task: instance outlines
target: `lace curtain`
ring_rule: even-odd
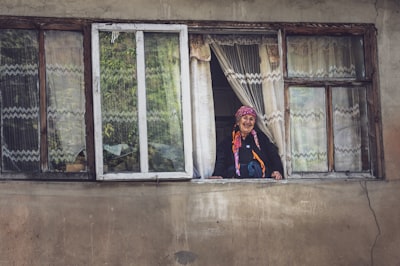
[[[1,30],[0,35],[1,116],[2,150],[2,171],[40,171],[39,116],[39,100],[38,57],[39,51],[38,32],[25,30]],[[85,129],[84,112],[85,108],[83,64],[83,39],[80,33],[64,31],[65,32],[45,31],[45,40],[46,77],[48,153],[49,169],[55,171],[67,171],[67,164],[77,163],[78,157],[82,166],[78,170],[83,170],[85,161]]]
[[[26,30],[0,30],[0,81],[1,95],[0,99],[1,113],[1,153],[2,171],[40,171],[39,132],[39,115],[38,60],[38,32]]]
[[[287,47],[288,52],[287,59],[288,76],[291,77],[324,78],[361,78],[365,76],[363,53],[363,42],[361,37],[356,37],[346,36],[342,37],[324,36],[313,37],[307,36],[288,36]]]
[[[366,90],[363,86],[359,88],[351,87],[331,87],[331,99],[326,96],[327,90],[323,87],[297,87],[293,86],[289,88],[290,120],[290,144],[289,159],[291,163],[288,167],[290,174],[293,170],[297,172],[310,171],[323,172],[328,171],[328,164],[327,141],[328,137],[327,126],[327,105],[331,105],[333,110],[333,125],[334,159],[335,171],[361,171],[367,169],[369,165],[362,162],[368,161],[368,144],[366,96]],[[297,36],[288,38],[288,76],[321,79],[333,78],[337,79],[346,78],[355,79],[365,77],[365,72],[362,51],[362,39],[357,37],[307,37]],[[327,103],[326,99],[332,102]]]
[[[283,115],[284,113],[284,100],[282,72],[278,40],[278,36],[248,35],[207,35],[207,41],[212,49],[214,51],[228,81],[234,91],[242,104],[252,106],[258,113],[257,126],[277,145],[285,170],[284,150],[285,152]]]
[[[366,94],[366,87],[354,87],[352,88],[338,87],[333,90],[332,96],[333,114],[334,144],[334,151],[335,171],[347,171],[358,172],[370,169],[369,168],[368,162],[369,160],[369,150],[367,109]]]
[[[71,171],[65,167],[71,164],[81,165],[73,171],[83,170],[86,160],[85,121],[84,117],[85,113],[84,77],[83,54],[83,38],[82,33],[62,31],[47,31],[45,35],[46,76],[48,100],[47,114],[48,124],[48,138],[49,168],[52,170],[64,170]]]

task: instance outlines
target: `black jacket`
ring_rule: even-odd
[[[273,171],[279,171],[283,176],[283,168],[281,160],[278,151],[277,147],[273,144],[265,134],[256,129],[261,151],[258,149],[255,143],[253,136],[249,134],[246,139],[250,137],[249,143],[253,149],[263,161],[266,167],[266,171],[265,176],[270,177]],[[221,176],[227,178],[237,177],[235,171],[235,167],[234,156],[232,150],[232,137],[227,137],[217,145],[216,157],[216,161],[213,176]]]

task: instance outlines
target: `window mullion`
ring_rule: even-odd
[[[327,138],[328,144],[327,142],[328,148],[328,171],[332,172],[333,170],[334,172],[334,143],[333,116],[332,95],[332,87],[329,86],[325,88],[326,93],[327,123]]]
[[[100,78],[100,53],[99,34],[97,29],[93,27],[92,32],[92,45],[93,79],[93,99],[94,121],[94,127],[95,125],[94,136],[95,148],[96,152],[95,161],[96,172],[99,176],[98,175],[98,179],[104,178],[103,174],[103,151],[102,128],[102,116],[101,101]]]
[[[48,171],[48,161],[47,138],[47,109],[46,80],[45,54],[44,32],[45,31],[41,30],[39,32],[39,87],[40,109],[39,113],[40,117],[39,121],[40,125],[39,139],[40,153],[40,163],[41,171]]]
[[[147,127],[147,119],[146,114],[147,110],[146,103],[146,95],[145,72],[145,67],[144,44],[144,36],[143,31],[136,31],[136,43],[137,47],[136,51],[137,55],[137,80],[138,88],[137,92],[138,102],[138,119],[140,156],[140,168],[142,173],[146,173],[149,171],[148,158],[148,150]]]

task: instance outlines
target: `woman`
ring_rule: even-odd
[[[224,139],[217,147],[217,155],[214,172],[210,178],[214,179],[227,178],[255,178],[270,177],[278,180],[282,179],[283,167],[276,146],[272,144],[266,135],[260,131],[254,130],[257,116],[255,110],[248,106],[242,106],[237,111],[235,115],[236,121],[231,137]]]

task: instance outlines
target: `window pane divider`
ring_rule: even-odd
[[[40,121],[39,119],[40,129],[39,135],[40,155],[40,163],[41,171],[48,171],[48,161],[47,138],[47,110],[46,81],[45,55],[45,46],[44,42],[45,40],[44,31],[40,29],[39,34],[39,100],[40,98],[39,104],[40,106],[39,111]]]
[[[97,26],[93,24],[92,31],[92,57],[93,79],[93,101],[94,119],[95,131],[94,129],[95,151],[95,164],[97,179],[104,179],[103,168],[103,152],[102,148],[103,144],[102,137],[102,119],[101,108],[100,75],[100,66],[99,68],[100,60],[100,54],[99,35]]]
[[[192,139],[192,128],[191,105],[191,100],[187,100],[182,102],[182,111],[183,127],[184,147],[185,169],[186,175],[192,176],[193,168],[192,152],[193,148]],[[189,62],[188,40],[187,27],[181,25],[180,29],[180,38],[181,74],[182,99],[191,99],[190,83]]]
[[[331,86],[330,88],[329,86],[325,88],[326,93],[327,119],[326,118],[327,125],[326,123],[327,129],[328,150],[328,171],[330,172],[334,171],[334,148],[333,117],[332,94]]]
[[[148,173],[149,169],[148,160],[148,151],[147,124],[147,117],[146,112],[147,108],[146,99],[146,92],[145,69],[144,41],[144,35],[143,31],[136,31],[136,43],[137,47],[136,51],[137,57],[137,77],[138,91],[137,89],[138,97],[138,121],[139,135],[140,165],[140,169],[141,173]]]

